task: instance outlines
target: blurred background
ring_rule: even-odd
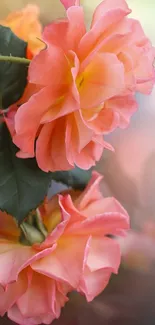
[[[60,320],[54,322],[53,325],[83,325],[88,321],[89,325],[99,324],[140,325],[155,325],[155,88],[150,96],[146,96],[137,94],[137,100],[139,104],[139,110],[133,117],[129,128],[125,130],[117,130],[105,139],[110,142],[115,148],[115,153],[105,151],[102,159],[96,168],[104,175],[104,181],[102,185],[102,189],[105,196],[115,196],[124,206],[127,210],[131,218],[131,223],[132,229],[126,239],[120,240],[123,256],[122,264],[119,275],[112,278],[108,287],[96,300],[89,304],[86,303],[84,298],[77,295],[73,294],[67,306],[65,307]],[[23,8],[29,2],[39,4],[41,11],[41,21],[45,24],[56,18],[64,15],[64,10],[58,0],[37,0],[33,1],[21,0],[0,0],[0,19],[3,19],[12,11]],[[128,4],[133,11],[132,16],[140,20],[145,32],[155,46],[155,0],[127,0]],[[84,5],[86,12],[86,19],[89,24],[92,11],[100,1],[98,0],[83,0],[80,2]],[[0,325],[11,325],[13,323],[6,319],[0,319]],[[55,184],[52,189],[55,191]]]

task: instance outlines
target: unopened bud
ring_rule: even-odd
[[[31,225],[25,222],[23,222],[20,226],[27,241],[32,245],[36,243],[41,243],[45,240],[45,236],[38,230]]]

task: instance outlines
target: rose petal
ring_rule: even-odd
[[[108,284],[111,274],[111,269],[98,270],[95,272],[90,272],[90,271],[87,267],[85,270],[85,275],[81,280],[78,290],[80,293],[84,293],[88,302],[92,301],[93,299],[103,291]]]
[[[11,242],[7,241],[1,241],[0,244],[0,264],[4,266],[0,268],[0,284],[5,288],[7,284],[17,280],[18,274],[20,269],[25,262],[31,258],[34,254],[34,252],[31,247],[21,245],[21,244]]]
[[[83,74],[83,82],[79,90],[81,101],[81,108],[87,108],[96,107],[102,104],[106,100],[122,92],[125,86],[124,81],[124,68],[121,62],[117,58],[114,54],[106,53],[102,54],[97,54],[89,65],[86,69]]]
[[[92,235],[96,236],[96,235],[100,236],[109,235],[124,235],[124,231],[122,234],[122,230],[128,230],[129,228],[129,218],[127,214],[123,214],[118,212],[105,212],[101,215],[97,215],[86,219],[80,224],[78,223],[69,228],[68,233],[71,234],[75,233],[82,236],[83,235],[87,236],[88,235]],[[101,205],[101,202],[97,202],[100,203]]]
[[[88,238],[86,237],[81,237],[79,242],[76,237],[77,236],[69,237],[68,236],[61,239],[58,243],[57,249],[49,256],[45,257],[35,262],[32,266],[33,270],[58,280],[63,281],[67,283],[73,287],[76,288],[79,282],[82,270],[83,264],[84,254],[85,248]]]
[[[79,6],[80,4],[80,0],[60,0],[63,5],[64,5],[65,9],[67,9],[72,6]]]
[[[103,196],[99,188],[99,185],[103,177],[103,176],[98,173],[99,172],[94,171],[93,170],[91,179],[89,182],[87,186],[80,196],[79,197],[75,202],[75,206],[80,210],[83,211],[87,206],[93,202],[95,202],[101,199],[103,199]]]
[[[20,325],[36,325],[44,323],[45,324],[51,324],[51,323],[54,319],[55,318],[53,314],[49,314],[43,315],[45,314],[36,317],[34,318],[27,318],[23,317],[23,316],[20,312],[17,306],[18,305],[14,305],[11,309],[8,310],[8,317],[14,322],[15,322]]]
[[[93,272],[103,268],[111,268],[112,272],[117,273],[119,265],[120,265],[120,247],[117,241],[110,238],[104,237],[105,238],[99,237],[93,237],[91,241],[90,248],[87,260],[87,265],[90,271]]]
[[[27,288],[27,283],[26,274],[22,273],[21,273],[18,278],[18,281],[10,284],[7,286],[5,292],[4,290],[1,286],[0,291],[0,315],[3,316],[16,302],[19,298],[20,297],[23,295]]]
[[[45,125],[43,127],[40,133],[40,135],[37,141],[36,148],[37,148],[36,155],[37,161],[40,168],[46,172],[51,171],[64,170],[68,170],[72,168],[73,166],[68,162],[66,150],[64,143],[65,131],[66,126],[65,121],[65,117],[63,120],[63,118],[58,121],[60,122],[53,125],[52,122]]]
[[[124,0],[115,0],[115,2],[112,0],[104,0],[98,5],[94,13],[92,22],[92,26],[96,23],[101,19],[103,19],[103,15],[104,15],[109,11],[115,10],[120,11],[120,13],[121,19],[123,15],[124,16],[125,16],[132,12],[131,11],[128,6],[126,1]]]

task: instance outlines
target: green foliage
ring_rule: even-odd
[[[91,177],[91,174],[92,170],[83,170],[77,167],[75,169],[67,171],[59,171],[52,174],[52,179],[58,182],[60,182],[75,189],[78,189],[83,190],[89,181]]]
[[[28,66],[24,64],[14,63],[7,61],[0,61],[0,108],[6,109],[12,104],[16,102],[22,95],[24,91],[27,82],[27,78]],[[26,57],[27,43],[20,39],[12,32],[10,28],[2,26],[0,26],[0,56],[5,56]]]
[[[51,174],[42,172],[37,165],[35,159],[20,159],[16,157],[17,147],[13,144],[8,130],[6,126],[3,124],[0,129],[0,209],[7,212],[12,215],[20,222],[24,219],[31,210],[36,208],[43,200],[47,193],[48,188],[51,178]]]

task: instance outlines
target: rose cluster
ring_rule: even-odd
[[[126,128],[129,124],[131,116],[137,109],[136,92],[147,94],[151,93],[155,80],[153,62],[155,55],[155,50],[146,36],[139,22],[129,17],[131,12],[125,0],[103,0],[94,12],[90,28],[86,26],[83,8],[78,0],[60,0],[66,10],[66,18],[59,17],[43,29],[38,19],[39,11],[35,5],[28,5],[25,9],[11,14],[4,20],[0,21],[1,25],[9,27],[18,37],[27,42],[26,58],[19,58],[21,63],[31,60],[28,70],[27,84],[22,97],[14,102],[4,113],[3,118],[14,153],[13,164],[17,165],[17,170],[14,174],[20,174],[20,184],[12,185],[13,193],[8,205],[10,209],[15,194],[19,190],[19,206],[28,204],[26,181],[21,171],[28,176],[28,186],[34,170],[38,176],[35,187],[50,173],[69,171],[77,167],[87,171],[100,160],[104,148],[113,150],[112,146],[104,140],[104,136],[119,127]],[[89,303],[107,286],[112,273],[117,274],[121,259],[120,246],[117,236],[124,236],[129,227],[129,216],[119,202],[112,197],[104,198],[99,186],[102,176],[93,170],[91,179],[83,191],[70,189],[50,199],[46,198],[42,204],[34,203],[35,208],[25,216],[24,211],[19,224],[15,221],[16,215],[0,211],[0,315],[2,316],[7,312],[9,318],[20,325],[50,324],[54,319],[60,316],[61,309],[69,299],[68,295],[72,290],[84,295]],[[29,175],[30,165],[34,160],[36,164]],[[8,166],[7,181],[13,176]],[[43,194],[39,192],[39,202],[42,202]],[[35,189],[31,186],[29,198]],[[29,165],[21,164],[28,159]]]

